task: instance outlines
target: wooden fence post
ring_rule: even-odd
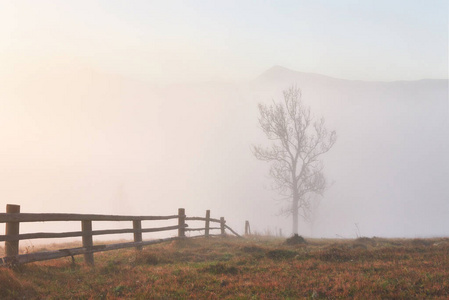
[[[83,247],[87,249],[88,251],[92,249],[93,245],[92,230],[92,221],[90,220],[83,220],[82,223],[82,233],[83,231],[82,239]],[[84,259],[87,264],[93,266],[94,264],[94,257],[92,252],[88,253],[84,253]]]
[[[209,237],[210,223],[210,210],[206,210],[206,214],[205,227],[205,236],[206,238]]]
[[[245,235],[250,235],[251,233],[251,231],[249,221],[245,221]]]
[[[142,233],[140,230],[142,229],[141,224],[141,220],[134,220],[133,223],[133,229],[136,230],[133,234],[134,236],[134,242],[141,242],[142,240]],[[138,250],[142,250],[142,246],[137,246],[136,249]]]
[[[220,221],[221,235],[224,236],[225,234],[225,220],[223,216],[222,218],[221,216]]]
[[[186,216],[185,213],[185,209],[183,208],[179,208],[178,211],[178,227],[179,225],[178,232],[178,237],[185,237],[185,220]]]
[[[5,241],[5,252],[6,256],[14,256],[19,254],[19,240],[14,240],[12,241]],[[7,236],[14,235],[18,235],[19,233],[19,222],[8,222],[6,223],[5,234]],[[6,213],[20,213],[20,205],[7,204],[6,207]]]

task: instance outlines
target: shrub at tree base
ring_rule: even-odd
[[[286,245],[292,245],[305,244],[307,243],[305,239],[301,236],[297,235],[299,234],[294,234],[292,237],[288,238],[285,242]]]

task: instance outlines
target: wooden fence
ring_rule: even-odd
[[[38,213],[20,213],[20,206],[8,204],[6,207],[6,213],[0,213],[0,223],[6,223],[5,231],[5,235],[0,235],[0,242],[5,241],[5,257],[0,258],[0,265],[22,264],[31,262],[54,259],[64,257],[83,254],[85,262],[90,265],[94,265],[94,257],[92,253],[132,247],[141,250],[142,246],[154,244],[173,240],[186,238],[186,232],[193,231],[204,231],[204,235],[196,235],[205,237],[216,236],[226,236],[226,228],[235,235],[240,236],[227,225],[224,217],[217,219],[211,218],[209,209],[206,212],[206,217],[187,217],[183,208],[178,208],[178,214],[165,216],[130,216],[108,215],[84,214]],[[66,238],[69,237],[82,237],[82,247],[67,249],[62,249],[55,251],[47,251],[25,254],[19,254],[19,241],[24,240],[48,238]],[[81,231],[54,233],[44,232],[20,234],[19,228],[20,223],[27,222],[47,222],[50,221],[81,221]],[[121,233],[133,233],[134,241],[130,242],[102,245],[93,245],[93,235],[123,234]],[[126,229],[92,230],[92,221],[132,221],[132,228]],[[167,231],[178,230],[178,234],[174,237],[152,240],[142,241],[142,233]],[[155,221],[170,220],[172,219],[178,219],[177,225],[152,228],[142,228],[142,221],[146,221],[150,220]],[[187,221],[205,221],[205,227],[195,228],[189,228]],[[220,230],[220,234],[211,234],[210,230]],[[210,227],[211,223],[218,223],[219,227]]]

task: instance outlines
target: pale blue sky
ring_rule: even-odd
[[[39,70],[44,66],[74,64],[88,65],[105,72],[117,73],[158,83],[185,82],[211,80],[241,80],[253,78],[273,65],[279,65],[299,71],[318,73],[341,78],[368,80],[409,80],[427,78],[448,78],[448,1],[440,1],[47,1],[0,1],[0,62],[3,66],[0,75],[21,77],[32,69]]]

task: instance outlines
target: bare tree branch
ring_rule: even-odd
[[[293,217],[293,232],[297,234],[298,226],[298,214],[306,220],[310,220],[313,199],[317,198],[313,195],[322,195],[327,185],[323,172],[323,165],[318,157],[330,151],[336,141],[336,132],[326,130],[324,118],[314,121],[311,115],[310,108],[304,105],[301,100],[302,94],[299,88],[292,86],[283,92],[284,100],[278,103],[273,100],[271,105],[259,104],[259,124],[266,136],[272,143],[271,147],[253,146],[251,150],[257,159],[271,163],[269,174],[273,181],[273,188],[277,189],[285,201],[286,198],[291,206],[281,209],[281,214]]]

